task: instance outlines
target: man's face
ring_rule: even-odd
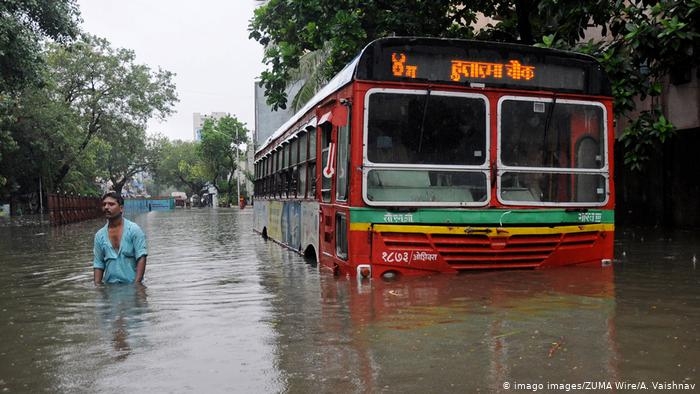
[[[123,207],[119,205],[118,201],[114,198],[110,197],[107,197],[102,201],[103,211],[107,219],[118,218],[123,212]]]

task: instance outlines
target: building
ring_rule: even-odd
[[[273,133],[296,113],[291,107],[290,103],[303,84],[300,82],[290,87],[286,90],[288,101],[288,105],[286,109],[279,109],[275,111],[267,104],[264,92],[264,88],[260,87],[257,80],[254,85],[255,93],[255,129],[253,135],[253,142],[255,146],[254,150],[261,146]]]
[[[193,115],[193,136],[195,141],[201,141],[201,131],[205,121],[208,119],[217,120],[229,115],[229,113],[221,112],[213,112],[209,114],[203,114],[195,112]]]

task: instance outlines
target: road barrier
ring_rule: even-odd
[[[63,225],[76,222],[104,217],[102,209],[101,197],[93,197],[53,194],[48,194],[48,204],[49,220],[52,225]],[[172,198],[167,198],[139,199],[125,199],[124,204],[125,214],[136,214],[144,212],[154,211],[173,210],[175,206],[175,200]]]
[[[48,204],[49,220],[52,225],[63,225],[96,218],[103,216],[101,205],[101,201],[99,197],[95,197],[53,194],[48,194]]]
[[[124,206],[126,214],[133,214],[152,211],[156,211],[173,210],[175,207],[175,199],[168,197],[154,197],[156,198],[142,199],[125,199]]]

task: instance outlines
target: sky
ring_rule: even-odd
[[[176,73],[175,80],[179,101],[174,108],[176,112],[163,122],[151,121],[148,126],[149,133],[160,133],[171,139],[193,140],[193,113],[225,112],[235,116],[251,130],[255,127],[254,102],[254,83],[264,68],[261,61],[263,49],[256,41],[248,39],[247,27],[256,5],[255,0],[78,0],[81,13],[83,31],[105,38],[116,48],[134,49],[137,63],[147,65],[153,70],[160,68]]]

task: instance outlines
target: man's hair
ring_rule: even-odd
[[[109,197],[116,199],[119,205],[122,206],[124,205],[124,200],[122,196],[118,193],[115,191],[108,191],[102,195],[101,200],[102,201]]]

